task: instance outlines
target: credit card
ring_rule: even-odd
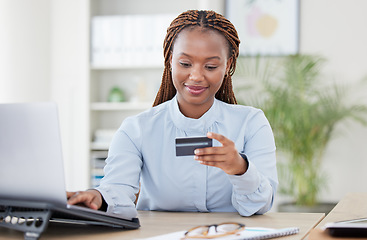
[[[176,156],[183,156],[194,155],[194,150],[200,148],[212,147],[213,143],[212,144],[213,140],[207,137],[188,137],[184,138],[176,138]]]

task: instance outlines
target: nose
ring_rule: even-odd
[[[191,70],[190,74],[189,79],[193,81],[198,81],[198,82],[203,80],[204,78],[204,74],[200,66],[194,66]]]

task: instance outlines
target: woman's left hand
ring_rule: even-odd
[[[247,170],[248,166],[247,161],[243,159],[237,150],[233,141],[220,134],[210,132],[206,133],[208,138],[215,139],[220,142],[222,146],[196,149],[194,159],[198,161],[203,165],[212,166],[220,168],[225,172],[230,175],[240,175],[244,174]]]

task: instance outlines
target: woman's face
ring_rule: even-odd
[[[180,109],[183,114],[188,117],[198,118],[202,115],[212,106],[215,95],[221,86],[225,75],[229,70],[231,61],[228,57],[229,50],[227,41],[223,35],[213,30],[204,30],[199,27],[189,29],[185,29],[180,32],[174,43],[171,57],[172,75],[173,83],[177,91],[177,97]]]

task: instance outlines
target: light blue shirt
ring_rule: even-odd
[[[180,112],[176,97],[138,115],[126,118],[115,135],[110,147],[105,169],[105,177],[101,180],[101,184],[98,188],[108,205],[108,212],[127,215],[137,215],[134,203],[135,195],[139,189],[139,181],[141,185],[141,190],[136,209],[143,210],[218,212],[232,212],[237,211],[244,216],[264,213],[271,209],[278,184],[275,153],[276,148],[272,131],[268,121],[262,111],[252,107],[228,104],[216,99],[210,109],[199,119],[187,118]],[[219,168],[202,165],[191,156],[176,157],[175,150],[175,138],[191,136],[205,136],[208,131],[221,134],[233,141],[238,151],[247,155],[249,164],[247,172],[240,176],[227,174]],[[219,142],[214,139],[213,146],[222,146]]]

